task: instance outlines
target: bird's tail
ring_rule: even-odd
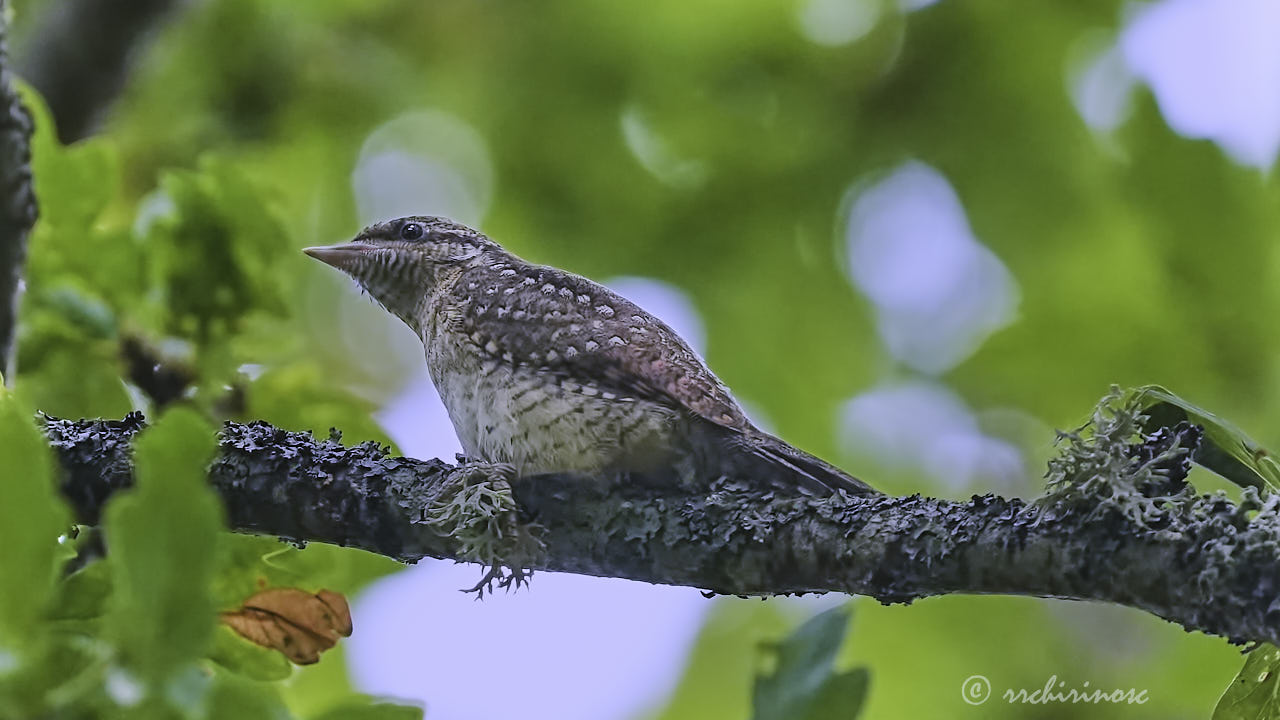
[[[852,495],[871,495],[880,493],[864,482],[817,457],[796,448],[773,436],[761,432],[740,436],[738,443],[748,461],[743,469],[745,474],[759,478],[775,485],[801,489],[818,495],[828,495],[840,490]]]

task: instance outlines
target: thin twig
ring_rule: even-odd
[[[150,32],[177,3],[173,0],[59,0],[41,5],[42,13],[29,37],[25,37],[18,65],[21,74],[43,97],[51,110],[60,140],[69,144],[90,134],[101,115],[123,88],[131,61]]]
[[[5,2],[0,0],[0,368],[7,384],[12,384],[16,359],[16,323],[23,287],[23,275],[28,235],[37,218],[38,210],[32,179],[30,141],[33,119],[15,89],[7,52],[8,28],[5,19]]]

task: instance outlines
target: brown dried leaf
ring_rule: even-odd
[[[244,638],[259,645],[278,650],[296,664],[310,664],[318,661],[321,652],[334,646],[340,637],[349,636],[353,629],[348,603],[343,595],[326,589],[312,594],[296,588],[274,588],[257,593],[246,600],[239,610],[221,613],[220,620]]]

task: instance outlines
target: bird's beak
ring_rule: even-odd
[[[338,269],[343,270],[349,269],[358,258],[367,252],[368,247],[352,243],[346,243],[332,246],[321,246],[304,248],[303,252],[307,255]]]

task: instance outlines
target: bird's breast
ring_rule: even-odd
[[[648,400],[620,397],[591,384],[541,369],[511,364],[471,353],[459,348],[442,347],[428,350],[428,362],[435,383],[466,455],[480,460],[513,464],[521,475],[555,472],[596,472],[604,470],[647,470],[664,462],[671,451],[671,435],[678,413]]]

